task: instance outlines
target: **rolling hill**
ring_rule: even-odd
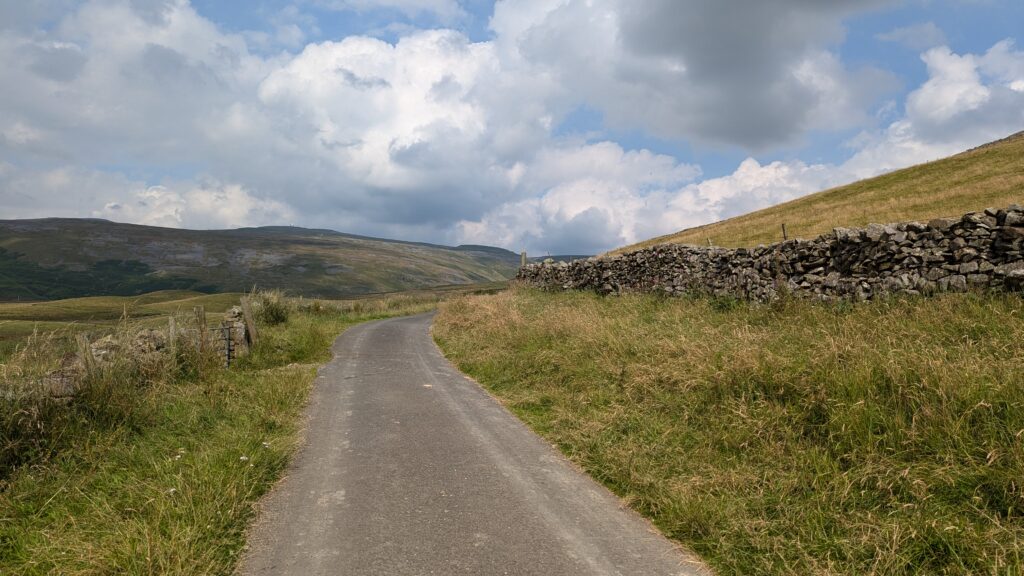
[[[1024,132],[1019,132],[1004,139],[943,159],[911,167],[824,191],[741,216],[655,238],[612,251],[619,253],[663,243],[707,244],[709,240],[718,247],[746,247],[782,241],[781,225],[785,223],[789,237],[812,238],[836,227],[855,227],[873,223],[884,223],[955,216],[972,211],[1024,202]]]
[[[206,293],[247,291],[254,286],[284,289],[294,294],[313,297],[336,298],[437,286],[502,281],[515,274],[520,256],[506,250],[484,246],[446,246],[372,238],[331,231],[286,227],[247,228],[232,230],[195,231],[116,223],[104,220],[51,218],[32,220],[0,220],[0,300],[40,300],[105,295],[136,295],[159,290],[192,290]]]

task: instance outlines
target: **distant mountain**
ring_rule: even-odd
[[[196,231],[116,223],[104,220],[51,218],[32,220],[0,220],[0,300],[65,298],[89,295],[136,295],[156,290],[185,289],[207,292],[246,291],[253,287],[276,288],[311,297],[337,298],[372,293],[505,280],[515,274],[520,256],[507,250],[485,246],[447,246],[364,237],[333,231],[280,226],[229,230]]]

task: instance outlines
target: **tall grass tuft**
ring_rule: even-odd
[[[279,290],[268,290],[264,291],[254,291],[251,297],[253,308],[253,312],[258,322],[262,323],[269,326],[275,326],[287,322],[291,311],[291,305],[283,292]]]
[[[34,335],[21,344],[7,361],[0,365],[0,484],[16,468],[24,464],[43,465],[55,454],[69,447],[81,437],[97,431],[120,428],[141,429],[147,420],[146,390],[152,386],[194,381],[206,370],[216,366],[217,360],[208,350],[205,354],[194,344],[178,346],[174,355],[167,350],[155,350],[151,343],[140,339],[141,331],[126,317],[103,341],[113,353],[89,371],[79,351],[73,350],[68,335],[62,331]]]

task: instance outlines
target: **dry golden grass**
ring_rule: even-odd
[[[767,306],[712,299],[672,299],[635,295],[607,299],[588,293],[545,293],[521,289],[498,295],[457,300],[441,306],[433,334],[447,355],[535,429],[667,533],[705,558],[721,574],[1024,574],[1024,487],[1024,299],[1011,295],[950,294],[932,299],[897,299],[831,306],[788,300]]]
[[[681,243],[706,245],[709,239],[715,246],[740,247],[774,243],[782,240],[781,225],[785,223],[790,238],[812,238],[838,227],[848,227],[953,216],[990,207],[1004,207],[1012,203],[1024,203],[1024,133],[1019,133],[1007,139],[950,157],[828,190],[745,215],[641,242],[610,252],[615,254],[663,243]]]

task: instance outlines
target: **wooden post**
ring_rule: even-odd
[[[708,247],[712,247],[712,242],[709,236],[707,239]]]
[[[784,241],[788,241],[788,236],[786,226],[785,222],[784,224],[783,222],[781,226],[782,228],[782,232]]]
[[[82,359],[86,372],[87,377],[95,371],[95,359],[92,354],[91,345],[87,336],[83,334],[76,334],[76,341],[79,355]]]
[[[254,316],[252,311],[249,297],[241,297],[241,305],[243,316],[243,320],[246,327],[246,341],[250,347],[255,346],[258,340],[258,333]]]
[[[527,263],[527,253],[528,252],[524,251],[521,254],[521,267],[524,267]]]
[[[224,352],[225,368],[230,368],[231,362],[233,355],[231,327],[231,324],[226,321],[221,323],[220,332],[224,342]]]

